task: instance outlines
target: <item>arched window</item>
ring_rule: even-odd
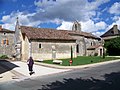
[[[39,44],[39,48],[42,48],[42,46],[43,45]]]
[[[75,24],[75,30],[77,30],[77,24]]]
[[[93,43],[91,41],[91,46],[93,46]]]

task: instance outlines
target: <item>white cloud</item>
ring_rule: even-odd
[[[20,25],[29,26],[37,26],[42,22],[38,21],[33,21],[35,22],[31,21],[30,22],[29,16],[33,16],[34,14],[35,13],[28,14],[24,14],[24,12],[22,12],[16,11],[18,12],[13,12],[9,15],[3,16],[1,21],[5,24],[1,25],[4,27],[2,28],[11,29],[9,30],[14,30],[15,28],[16,18],[19,17],[19,19]]]
[[[95,36],[100,36],[104,34],[104,32],[94,32],[91,34],[97,35]]]
[[[106,32],[107,31],[115,25],[118,25],[118,29],[120,30],[120,17],[118,16],[113,18],[118,18],[114,20],[117,20],[114,22],[106,28]]]
[[[94,32],[99,30],[104,29],[108,26],[107,25],[105,22],[101,21],[97,23],[93,22],[95,21],[89,20],[86,22],[81,22],[81,28],[83,31],[90,32]]]
[[[101,36],[104,32],[99,30],[106,30],[107,26],[107,24],[103,21],[97,22],[96,24],[93,20],[89,20],[86,22],[81,22],[81,27],[82,31],[89,32],[97,36]]]
[[[3,27],[7,27],[8,25],[13,26],[15,26],[16,18],[18,15],[21,26],[22,25],[37,26],[41,23],[50,22],[52,22],[58,24],[62,24],[56,29],[63,29],[70,30],[72,28],[73,22],[73,21],[77,20],[80,21],[81,25],[82,31],[91,32],[96,32],[101,29],[105,29],[106,27],[106,23],[102,21],[100,21],[99,20],[99,15],[102,13],[96,11],[99,9],[99,6],[110,1],[111,0],[93,0],[92,2],[88,2],[88,0],[57,0],[56,2],[52,2],[52,0],[49,1],[51,2],[47,2],[47,0],[43,0],[42,4],[40,1],[40,0],[38,2],[38,0],[34,2],[34,3],[36,7],[36,12],[32,13],[17,12],[13,12],[9,15],[4,16],[2,17]],[[95,17],[97,15],[98,17],[95,19],[97,20],[100,22],[95,23],[91,18]],[[13,28],[12,30],[14,30]]]
[[[40,20],[41,21],[49,21],[57,18],[58,19],[70,22],[71,21],[79,20],[80,21],[87,21],[91,18],[96,15],[96,11],[94,10],[97,10],[99,6],[111,0],[96,0],[92,2],[88,2],[88,0],[57,0],[56,2],[52,2],[52,0],[50,0],[48,3],[47,0],[43,0],[42,4],[41,1],[41,0],[38,1],[35,1],[34,3],[36,7],[37,5],[37,13],[33,16],[30,18],[34,21]],[[42,6],[42,10],[41,8]]]
[[[72,30],[72,27],[73,23],[71,22],[67,22],[63,21],[61,26],[57,27],[57,29],[66,30]]]
[[[104,33],[105,32],[99,32],[99,30],[102,30],[100,29],[105,30],[107,28],[107,24],[105,22],[101,21],[97,23],[93,23],[95,22],[91,20],[89,20],[85,22],[79,22],[81,25],[81,30],[85,32],[89,32],[100,36],[100,35]],[[73,22],[69,22],[63,21],[61,25],[61,27],[60,25],[57,29],[71,30],[72,30],[72,28]]]
[[[101,21],[95,24],[95,25],[99,31],[100,30],[102,29],[102,30],[106,28],[107,26],[107,24],[105,22]]]
[[[109,10],[109,13],[119,15],[120,13],[120,2],[117,2],[113,4]]]
[[[13,24],[5,23],[7,24],[3,24],[2,27],[3,28],[11,30],[14,30],[15,29],[15,25]]]
[[[119,20],[119,16],[115,16],[111,19],[114,21],[118,21]]]
[[[95,0],[92,2],[87,4],[86,7],[86,8],[90,10],[94,10],[98,9],[99,6],[110,1],[111,0]]]

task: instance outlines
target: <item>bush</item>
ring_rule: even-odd
[[[8,59],[8,56],[6,55],[2,55],[1,54],[0,59]]]
[[[116,55],[114,56],[118,55],[119,57],[120,53],[120,37],[116,37],[118,38],[114,38],[109,41],[106,41],[104,45],[104,46],[107,50],[107,53],[110,55]]]

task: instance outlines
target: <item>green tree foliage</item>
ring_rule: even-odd
[[[107,53],[110,55],[120,55],[120,37],[116,37],[118,38],[114,38],[109,41],[106,41],[104,47],[105,45],[106,50],[107,48]]]
[[[73,60],[73,50],[71,45],[71,60]]]
[[[2,55],[1,54],[0,59],[8,59],[8,56],[6,55]]]

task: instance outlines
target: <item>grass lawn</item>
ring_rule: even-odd
[[[106,61],[118,59],[120,59],[120,58],[112,57],[106,57],[103,59],[102,57],[92,56],[78,56],[77,58],[73,58],[73,61],[72,66],[82,65],[96,63]],[[71,59],[59,59],[63,61],[62,66],[69,66],[69,60]],[[44,63],[53,64],[53,61],[52,63],[53,60],[46,60],[42,62]]]

